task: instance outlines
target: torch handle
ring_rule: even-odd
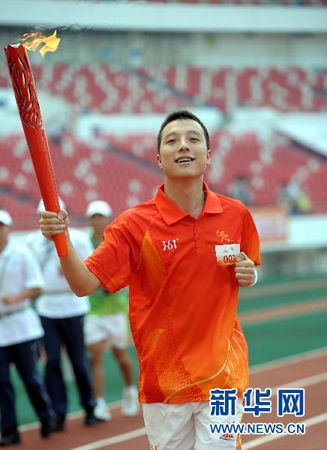
[[[24,45],[9,45],[5,50],[10,75],[24,132],[29,149],[35,171],[39,186],[46,210],[58,213],[60,209],[57,187],[45,130],[43,126],[41,111],[38,100],[32,72],[27,54]],[[58,256],[63,257],[68,256],[68,247],[65,233],[54,236],[54,241]]]
[[[62,233],[58,235],[53,236],[55,237],[53,238],[57,253],[59,257],[66,257],[68,254],[68,248],[67,241],[65,233]]]

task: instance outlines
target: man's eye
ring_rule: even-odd
[[[175,139],[171,139],[166,142],[169,144],[171,144],[175,142]]]
[[[197,138],[191,138],[190,141],[193,142],[199,142],[199,139]]]

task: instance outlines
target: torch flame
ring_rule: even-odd
[[[39,45],[44,44],[39,50],[42,57],[44,57],[45,53],[49,52],[54,52],[57,50],[60,40],[57,36],[57,31],[55,30],[53,34],[47,37],[43,35],[39,32],[25,33],[20,39],[26,49],[29,50],[35,51]]]

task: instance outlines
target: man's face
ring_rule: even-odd
[[[10,231],[10,227],[0,222],[0,248],[2,248],[7,244],[8,238]]]
[[[100,214],[95,214],[88,219],[89,223],[89,224],[95,233],[103,233],[109,223],[109,218]]]
[[[206,167],[210,162],[210,152],[207,148],[204,132],[200,124],[193,120],[189,119],[182,119],[173,121],[166,125],[162,132],[162,138],[160,148],[160,154],[157,155],[157,161],[160,168],[162,168],[166,177],[175,179],[182,178],[196,178],[204,174]]]

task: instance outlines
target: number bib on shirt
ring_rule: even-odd
[[[232,265],[236,263],[236,258],[237,256],[240,252],[240,244],[234,243],[235,244],[216,245],[215,248],[216,255],[218,263],[219,263],[223,265]]]

